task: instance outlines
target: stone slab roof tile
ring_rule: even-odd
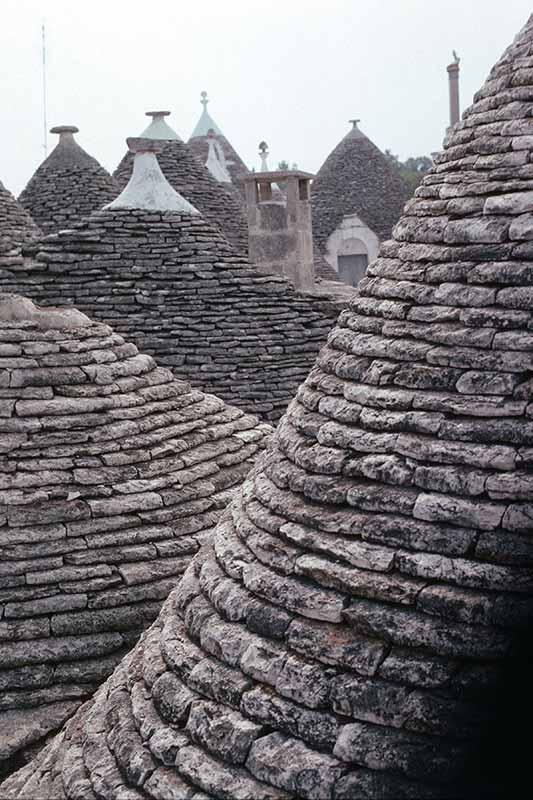
[[[190,148],[179,138],[166,140],[163,148],[158,155],[158,161],[165,176],[173,188],[198,210],[208,222],[222,232],[237,254],[245,255],[248,251],[248,234],[247,225],[240,200],[236,196],[234,187],[220,183],[213,177],[205,166],[205,160],[199,160]],[[128,151],[113,174],[121,189],[125,187],[131,175],[133,166],[133,154]],[[143,132],[142,136],[150,135],[150,126]],[[156,114],[161,112],[149,112]]]
[[[22,247],[41,236],[41,232],[27,211],[19,203],[0,181],[0,268],[23,264]]]
[[[390,238],[393,226],[398,221],[404,205],[410,196],[409,189],[396,169],[374,143],[359,129],[354,120],[354,126],[329,155],[315,177],[312,188],[313,231],[318,268],[325,269],[321,255],[325,250],[328,237],[334,232],[345,216],[355,214],[382,240]]]
[[[106,322],[180,377],[236,406],[270,420],[279,420],[294,392],[305,377],[338,314],[339,301],[321,293],[299,293],[283,278],[258,272],[243,258],[236,255],[224,237],[169,186],[157,165],[154,153],[137,154],[135,173],[127,188],[114,202],[71,230],[48,237],[31,250],[33,257],[27,263],[2,271],[0,285],[7,291],[24,293],[46,306],[71,303],[89,315]],[[132,208],[144,204],[146,196],[151,200],[146,208]]]
[[[0,770],[8,770],[19,764],[23,751],[62,724],[110,673],[141,633],[155,618],[164,599],[216,523],[225,505],[264,445],[270,429],[255,418],[178,380],[105,324],[95,323],[75,309],[38,308],[28,299],[0,293],[0,687]]]
[[[516,773],[528,768],[516,760],[527,709],[529,673],[523,666],[519,685],[512,648],[528,633],[533,611],[532,485],[532,228],[528,226],[531,155],[533,16],[501,59],[471,107],[450,134],[444,150],[359,287],[285,415],[268,450],[217,527],[210,544],[193,561],[153,627],[84,710],[35,760],[1,787],[5,798],[24,798],[36,784],[44,794],[59,784],[66,798],[78,797],[78,786],[99,796],[112,781],[114,796],[245,798],[456,798],[506,795]],[[505,705],[506,723],[496,713]]]
[[[119,186],[104,168],[75,141],[74,134],[79,130],[74,126],[58,126],[50,131],[59,134],[59,142],[51,153],[38,168],[19,197],[19,202],[32,216],[45,234],[54,233],[59,230],[71,226],[112,200],[119,194]]]

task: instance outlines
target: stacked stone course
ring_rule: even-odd
[[[494,738],[494,692],[516,636],[531,622],[533,599],[533,461],[532,250],[533,16],[495,68],[463,119],[450,134],[443,153],[363,281],[350,309],[345,311],[278,429],[271,447],[217,527],[211,546],[191,565],[152,628],[85,708],[38,758],[1,788],[5,798],[26,798],[35,790],[59,798],[211,798],[338,800],[491,796],[494,763],[484,763],[476,786],[465,784],[465,767],[483,732]]]
[[[26,210],[18,203],[10,192],[0,183],[0,276],[3,270],[15,266],[21,266],[23,262],[22,250],[23,246],[30,243],[39,237],[41,233],[33,220]]]
[[[60,140],[52,152],[39,167],[19,197],[19,202],[31,215],[45,234],[54,233],[61,229],[70,227],[114,199],[119,193],[120,187],[98,161],[76,143],[73,134],[79,130],[74,126],[58,126],[50,131],[60,135]]]
[[[324,258],[328,238],[337,228],[345,215],[356,214],[376,235],[380,241],[388,240],[405,204],[411,194],[408,187],[398,171],[372,141],[355,126],[329,154],[314,180],[311,195],[315,260],[317,275],[327,279],[336,278],[336,273]]]
[[[76,310],[36,309],[30,301],[0,293],[0,689],[0,770],[15,766],[19,751],[58,727],[109,674],[147,625],[156,617],[162,603],[196,551],[208,537],[236,486],[241,483],[271,429],[212,395],[206,395],[175,378],[106,325],[94,323]]]
[[[270,420],[278,420],[298,385],[304,380],[337,315],[339,305],[323,295],[297,293],[283,277],[261,274],[234,253],[223,237],[198,215],[119,208],[99,211],[81,225],[40,242],[31,264],[5,272],[0,284],[4,290],[22,293],[45,305],[72,304],[89,315],[108,323],[119,333],[127,335],[142,350],[202,390],[213,392],[225,401]]]

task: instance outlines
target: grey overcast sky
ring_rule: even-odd
[[[44,156],[41,51],[41,24],[46,23],[47,49],[48,125],[75,124],[79,127],[78,142],[112,171],[125,151],[125,137],[138,134],[146,124],[144,110],[164,108],[173,111],[169,121],[184,140],[189,137],[201,110],[199,95],[204,88],[211,99],[209,111],[249,166],[259,166],[257,143],[264,138],[269,144],[271,169],[283,158],[313,172],[347,131],[349,118],[361,118],[360,128],[382,149],[388,148],[403,158],[439,150],[448,117],[447,68],[454,48],[461,58],[461,107],[465,108],[493,65],[532,12],[527,0],[354,0],[166,0],[88,0],[0,0],[0,98],[3,114],[0,178],[10,190],[18,195]],[[49,151],[57,137],[48,135]]]

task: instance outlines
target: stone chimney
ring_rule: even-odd
[[[266,273],[278,273],[289,279],[297,289],[312,289],[315,281],[310,196],[310,182],[314,175],[297,170],[251,173],[244,177],[246,196],[249,237],[249,257],[252,264]],[[273,199],[273,187],[276,183],[285,186],[285,198]]]
[[[454,125],[459,121],[460,117],[459,92],[459,66],[460,60],[454,50],[453,52],[454,61],[450,64],[447,67],[449,82],[449,103],[450,127]]]

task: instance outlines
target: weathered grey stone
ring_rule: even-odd
[[[44,233],[54,233],[60,229],[70,228],[82,219],[114,198],[119,193],[119,187],[109,174],[97,161],[78,145],[73,136],[78,129],[74,126],[61,126],[61,129],[53,129],[52,132],[59,133],[59,141],[54,149],[38,168],[21,194],[19,200],[22,205],[33,217]]]
[[[350,307],[342,313],[304,386],[299,390],[262,461],[249,476],[230,509],[163,608],[159,620],[115,672],[88,709],[67,724],[62,739],[44,749],[31,768],[1,787],[8,798],[20,797],[38,783],[49,795],[73,773],[66,760],[80,748],[83,769],[94,796],[150,795],[142,783],[164,767],[185,784],[218,799],[294,797],[320,800],[487,797],[509,788],[522,760],[514,743],[512,714],[527,718],[527,667],[516,658],[532,620],[533,588],[531,537],[533,515],[528,476],[533,465],[532,248],[526,239],[509,239],[509,231],[523,216],[524,194],[533,191],[533,170],[527,148],[513,148],[513,139],[531,134],[533,17],[498,63],[481,93],[448,135],[446,143],[379,259],[369,266]],[[86,438],[84,460],[75,469],[99,470],[94,447],[128,441],[133,449],[164,446],[129,406],[117,404],[113,438]],[[149,481],[143,490],[165,496],[160,474],[148,471],[138,478],[124,478],[125,496],[139,492],[138,480]],[[49,673],[25,673],[30,693],[49,692]],[[143,520],[160,529],[171,506],[141,512]],[[24,428],[34,447],[62,433],[54,427],[39,434]],[[71,457],[65,436],[54,440],[55,458]],[[5,642],[0,656],[31,658]],[[130,520],[119,528],[92,531],[96,536],[137,528]],[[188,476],[185,488],[193,487],[190,464],[171,468]],[[165,453],[170,458],[187,458],[193,447]],[[217,476],[194,473],[201,486]],[[18,400],[47,403],[49,398],[27,396]],[[187,504],[205,501],[204,488]],[[74,550],[70,557],[84,560],[85,551]],[[7,481],[3,492],[22,492]],[[128,544],[107,544],[115,553]],[[26,453],[26,438],[15,446]],[[16,580],[6,591],[22,589]],[[107,383],[105,397],[116,394]],[[65,789],[66,800],[79,796]],[[71,467],[47,466],[53,472]]]
[[[303,381],[340,308],[346,302],[324,292],[299,293],[281,276],[260,273],[248,263],[241,241],[234,250],[219,230],[220,220],[241,239],[241,208],[229,209],[233,198],[224,197],[224,191],[203,166],[192,163],[178,164],[191,158],[180,141],[165,144],[161,157],[171,184],[176,173],[186,195],[194,195],[193,205],[208,216],[175,210],[111,207],[96,212],[89,220],[42,241],[33,252],[32,268],[22,276],[19,269],[1,270],[0,285],[7,291],[24,292],[48,307],[65,301],[108,323],[133,340],[143,353],[117,359],[104,348],[42,355],[46,360],[40,369],[17,356],[9,362],[16,372],[12,386],[23,381],[40,386],[49,370],[70,370],[84,391],[80,396],[73,385],[68,397],[45,399],[19,398],[20,413],[46,407],[57,415],[46,423],[64,427],[69,408],[87,410],[86,422],[94,424],[88,415],[102,413],[101,406],[111,402],[118,426],[131,425],[130,435],[140,432],[137,426],[138,412],[132,408],[114,407],[113,398],[88,394],[87,381],[108,387],[116,381],[152,370],[151,356],[157,356],[158,363],[172,369],[177,377],[189,381],[204,391],[213,392],[227,402],[269,420],[278,420],[299,383]],[[127,183],[132,159],[126,158],[120,179]],[[213,201],[219,218],[213,218]]]
[[[157,616],[160,606],[212,528],[270,432],[269,426],[175,379],[106,326],[94,323],[74,310],[42,310],[23,298],[4,294],[0,298],[0,359],[9,360],[0,370],[8,378],[9,399],[0,398],[0,422],[17,420],[23,433],[0,433],[0,450],[6,445],[0,475],[0,640],[2,709],[27,708],[29,714],[63,699],[84,699],[110,674],[125,651]],[[140,752],[127,736],[120,747],[123,755]],[[144,760],[137,754],[134,775],[145,775]],[[22,342],[14,348],[32,356],[24,359],[13,352],[12,339]],[[0,191],[0,232],[4,199]],[[7,771],[19,757],[10,755]]]

